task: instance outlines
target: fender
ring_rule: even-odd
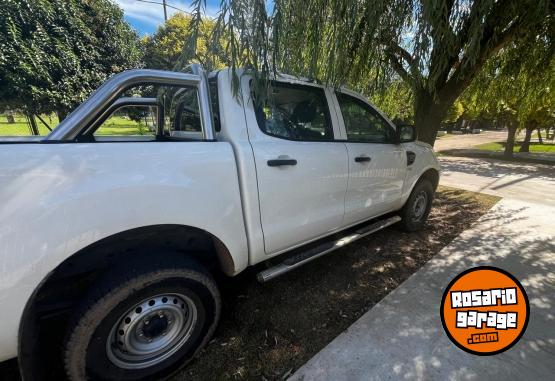
[[[91,245],[116,233],[145,226],[174,224],[196,227],[218,238],[225,246],[233,259],[233,272],[238,273],[248,265],[248,256],[244,255],[247,244],[235,161],[231,145],[225,142],[149,142],[113,143],[6,144],[0,152],[0,161],[3,165],[3,174],[0,178],[0,198],[5,201],[0,207],[0,253],[10,253],[1,257],[0,270],[0,301],[11,308],[4,310],[0,333],[0,361],[17,356],[17,330],[25,304],[37,286],[49,273],[70,256]]]
[[[441,171],[439,163],[433,151],[432,147],[428,144],[423,142],[416,141],[409,143],[403,143],[403,148],[407,151],[413,151],[416,155],[414,163],[407,168],[407,173],[403,187],[402,198],[402,205],[406,202],[418,180],[428,173],[434,173],[433,176],[437,178],[434,185],[436,188],[439,181],[440,173]]]

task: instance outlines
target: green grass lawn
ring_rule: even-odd
[[[142,123],[139,123],[129,119],[121,117],[116,117],[112,116],[106,121],[102,125],[95,133],[95,135],[100,135],[104,136],[115,135],[121,136],[123,135],[127,136],[132,135],[147,135],[151,134],[147,126]]]
[[[112,116],[99,128],[95,134],[104,136],[109,135],[127,136],[134,135],[147,135],[151,134],[146,125],[120,116]],[[27,118],[21,115],[14,115],[15,123],[8,123],[7,119],[5,115],[0,115],[0,136],[30,136],[31,132]],[[52,129],[58,125],[58,118],[54,115],[40,115]],[[50,132],[37,117],[36,120],[40,135],[44,136]]]
[[[27,136],[31,135],[31,132],[28,121],[26,117],[21,115],[14,115],[15,123],[8,123],[7,119],[5,115],[0,115],[0,136]],[[40,115],[45,121],[52,129],[58,125],[58,118],[54,115]],[[50,132],[38,118],[35,118],[39,131],[40,135],[46,135]]]
[[[531,152],[555,153],[555,143],[547,143],[541,144],[533,142],[534,143],[530,143],[529,150]],[[503,152],[505,147],[505,142],[495,142],[493,143],[487,143],[476,146],[472,148],[483,150],[492,151],[496,151]],[[514,152],[518,152],[520,148],[521,143],[515,143]]]

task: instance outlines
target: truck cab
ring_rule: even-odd
[[[362,96],[345,88],[336,89],[296,77],[277,75],[267,79],[263,88],[249,71],[226,69],[206,74],[199,65],[192,65],[187,73],[135,69],[113,76],[46,137],[1,138],[0,218],[0,252],[2,256],[0,295],[5,310],[0,326],[0,360],[18,357],[24,379],[41,379],[53,362],[62,363],[67,379],[117,379],[140,380],[166,376],[184,366],[210,338],[219,319],[221,302],[215,272],[233,276],[250,266],[272,259],[273,265],[257,274],[260,281],[267,281],[364,236],[395,223],[412,232],[424,226],[439,179],[439,165],[429,145],[416,141],[413,127],[398,127]],[[142,130],[129,134],[117,128],[114,117],[144,120]],[[59,330],[59,353],[52,354],[52,360],[44,360],[49,348],[44,338],[55,329]]]

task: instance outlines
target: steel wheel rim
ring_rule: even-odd
[[[114,365],[124,369],[140,369],[159,364],[173,355],[187,342],[197,322],[197,309],[193,301],[187,296],[180,294],[160,294],[145,299],[121,315],[112,328],[106,343],[106,352],[109,359]]]
[[[412,210],[412,219],[415,223],[416,222],[420,221],[423,217],[426,211],[427,206],[428,202],[428,196],[426,192],[424,191],[420,191],[415,197]]]

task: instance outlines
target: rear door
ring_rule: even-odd
[[[345,199],[345,212],[344,225],[349,225],[369,219],[401,207],[400,203],[403,184],[406,174],[406,155],[402,146],[396,143],[394,128],[379,112],[361,98],[348,94],[339,92],[335,94],[338,107],[340,124],[344,132],[348,154],[349,172],[347,193]]]
[[[266,254],[273,254],[327,234],[341,227],[344,213],[344,199],[347,186],[348,168],[346,147],[343,143],[335,140],[338,129],[336,114],[330,113],[328,102],[330,95],[322,87],[273,81],[268,99],[254,109],[256,128],[249,124],[249,138],[254,154],[257,173],[261,218]]]

